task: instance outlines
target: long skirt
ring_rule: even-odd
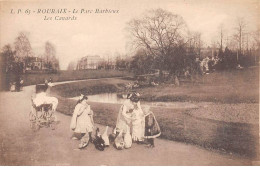
[[[133,120],[132,125],[132,139],[135,141],[143,141],[144,137],[144,124],[142,119],[137,119],[139,120]]]

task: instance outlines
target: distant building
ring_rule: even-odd
[[[24,59],[25,70],[39,70],[43,68],[43,62],[41,58],[35,57],[28,57]]]
[[[26,71],[35,70],[59,70],[59,63],[57,59],[52,59],[52,60],[47,62],[47,61],[39,57],[26,57],[28,58],[24,58],[22,62],[23,62],[24,68]]]
[[[86,56],[82,58],[78,61],[77,68],[78,70],[91,69],[98,69],[100,64],[103,60],[100,56],[96,55],[92,56]]]

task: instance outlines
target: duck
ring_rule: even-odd
[[[108,132],[108,126],[106,126],[106,128],[104,132],[101,137],[104,141],[105,146],[109,146],[109,140],[107,132]]]
[[[109,136],[109,142],[112,143],[115,141],[116,135],[116,128],[114,128],[113,133],[112,132]]]
[[[101,151],[104,151],[105,147],[105,142],[102,138],[100,133],[99,132],[99,128],[97,128],[96,131],[96,135],[94,140],[93,143],[95,146],[95,148]]]
[[[124,148],[124,140],[122,135],[123,131],[124,130],[121,130],[117,137],[115,139],[115,143],[114,144],[116,148],[116,149],[121,150]]]
[[[132,137],[131,137],[129,129],[127,128],[126,134],[124,136],[124,146],[126,149],[131,148],[132,144]]]

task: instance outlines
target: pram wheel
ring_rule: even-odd
[[[50,120],[53,124],[53,122],[56,123],[57,122],[57,118],[56,115],[52,115],[50,118]]]
[[[57,129],[56,128],[56,124],[50,124],[50,128],[53,130]]]
[[[56,115],[52,115],[52,117],[50,117],[50,127],[53,131],[54,130],[57,128],[57,123],[58,125],[57,120],[57,119]]]
[[[33,111],[30,111],[29,116],[29,118],[30,122],[34,121],[35,123],[36,119],[36,116],[31,112]]]
[[[39,130],[40,128],[40,126],[36,123],[38,122],[31,122],[30,125],[31,129],[35,132]]]
[[[34,131],[38,131],[40,128],[39,124],[37,123],[37,119],[35,115],[32,111],[30,111],[29,116],[30,124],[30,128]]]

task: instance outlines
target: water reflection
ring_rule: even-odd
[[[117,93],[101,93],[103,94],[92,95],[88,95],[88,101],[93,102],[111,103],[123,103],[125,99],[121,98],[117,96]],[[73,97],[72,99],[78,100],[79,99],[79,95],[78,97]]]
[[[92,102],[107,103],[114,103],[121,104],[123,103],[125,99],[121,97],[118,96],[117,93],[101,93],[103,94],[89,95],[88,96],[88,101]],[[157,107],[172,108],[177,108],[175,109],[181,108],[185,109],[198,108],[198,106],[192,103],[186,102],[149,102],[141,101],[141,105],[149,105],[153,107]],[[72,99],[79,100],[79,96],[71,98]]]

